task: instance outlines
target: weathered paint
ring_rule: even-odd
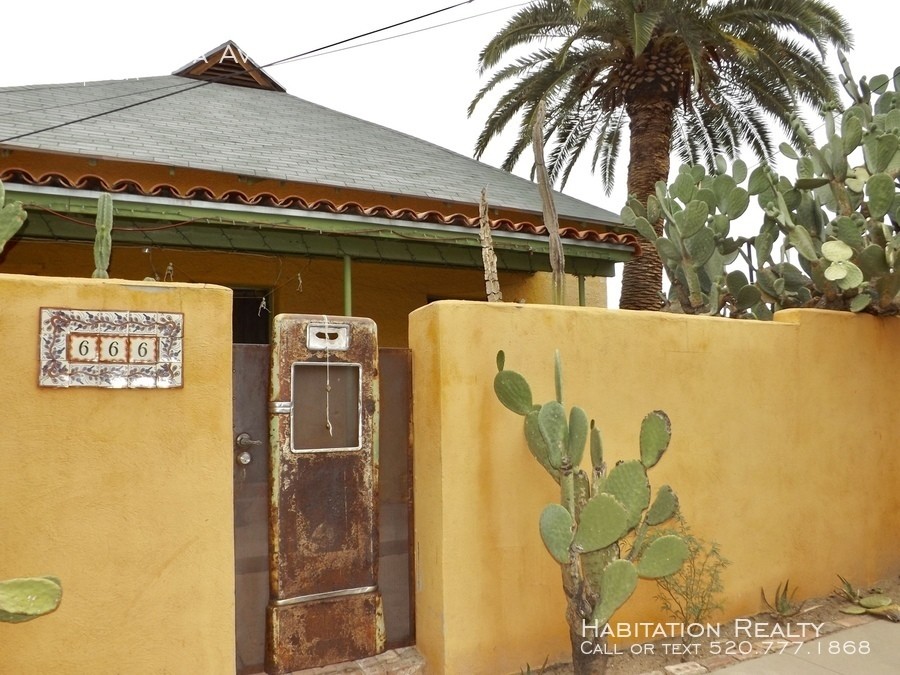
[[[157,248],[121,245],[114,241],[109,272],[112,277],[139,280],[155,274],[162,278],[171,262],[175,280],[219,284],[236,288],[275,289],[268,305],[272,313],[343,314],[343,260],[258,253],[244,254]],[[483,272],[478,269],[463,269],[439,266],[384,264],[353,260],[353,304],[354,315],[372,318],[378,326],[380,347],[407,347],[408,314],[434,299],[483,300],[484,296]],[[15,241],[6,246],[0,267],[4,272],[56,276],[89,277],[94,268],[92,244],[61,244],[50,242]],[[516,273],[500,270],[499,276],[504,298],[513,302],[542,303],[551,302],[550,274],[546,273]],[[606,286],[603,278],[589,278],[587,282],[587,304],[596,307],[605,306]],[[574,277],[568,277],[568,303],[577,304],[579,287]]]
[[[271,400],[270,589],[266,662],[268,672],[282,673],[375,655],[385,647],[382,607],[377,585],[378,537],[376,505],[377,478],[378,358],[375,325],[371,320],[339,317],[280,315],[275,318],[271,388]],[[298,411],[291,374],[297,362],[312,362],[338,370],[341,364],[358,364],[362,373],[357,403],[344,421],[355,425],[359,415],[359,449],[294,452],[292,434],[293,417]],[[347,331],[347,349],[325,351],[308,346],[308,333],[335,334],[345,326]],[[335,411],[337,415],[339,391],[334,391]],[[336,594],[322,599],[308,598],[320,594]],[[309,327],[324,324],[322,331]]]
[[[225,673],[234,671],[234,563],[232,506],[230,290],[212,286],[0,275],[0,336],[4,358],[0,376],[0,408],[4,425],[0,439],[0,515],[2,534],[0,578],[53,573],[63,581],[63,601],[55,613],[21,625],[0,625],[0,673],[105,673],[154,674]],[[39,313],[41,306],[91,309],[184,312],[184,388],[144,390],[79,388],[51,389],[38,387]]]
[[[559,500],[558,489],[527,451],[520,419],[497,402],[492,387],[497,350],[505,350],[507,367],[524,373],[538,402],[554,398],[553,353],[558,347],[563,360],[566,405],[579,405],[598,420],[608,463],[636,457],[641,418],[652,409],[666,410],[673,424],[672,446],[651,473],[652,486],[673,485],[695,536],[718,543],[732,565],[725,571],[722,620],[759,611],[759,588],[773,589],[787,578],[799,587],[798,598],[828,594],[840,573],[862,587],[900,572],[895,533],[900,531],[900,458],[892,425],[896,415],[896,373],[900,364],[900,319],[806,310],[783,311],[770,324],[654,313],[479,303],[446,302],[420,309],[410,317],[410,342],[413,354],[415,537],[417,558],[416,641],[433,674],[482,675],[518,672],[525,665],[566,659],[569,650],[559,569],[541,544],[537,524],[542,506]],[[615,623],[670,621],[659,609],[653,582],[641,582],[635,596],[612,618]]]
[[[316,663],[335,664],[367,658],[375,654],[373,645],[383,645],[384,641],[381,597],[377,592],[309,602],[282,608],[279,612],[269,612],[267,628],[278,650],[267,654],[266,673],[288,673],[298,669],[314,668]],[[376,652],[384,650],[380,646]]]

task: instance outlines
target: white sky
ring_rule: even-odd
[[[224,41],[233,39],[251,59],[262,65],[454,4],[453,0],[352,0],[277,2],[271,0],[207,3],[166,0],[137,4],[103,1],[95,2],[15,2],[4,8],[3,63],[0,67],[0,86],[118,79],[169,74]],[[483,104],[469,120],[465,110],[483,81],[476,70],[478,52],[520,6],[512,0],[474,0],[455,9],[360,41],[367,42],[452,21],[457,23],[328,55],[320,55],[266,70],[291,94],[413,135],[469,156],[490,106]],[[900,23],[900,4],[894,0],[830,0],[852,25],[856,47],[849,55],[856,78],[891,72],[900,62],[896,45],[896,28]],[[574,171],[564,192],[618,213],[624,202],[627,146],[613,196],[607,198],[587,163]],[[502,138],[494,143],[482,160],[495,165],[501,163],[507,147]],[[617,304],[619,291],[617,280],[610,280],[610,305]],[[529,168],[524,161],[516,172],[527,174]],[[753,232],[758,223],[748,225]]]

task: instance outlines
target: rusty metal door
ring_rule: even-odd
[[[377,342],[374,322],[367,319],[297,315],[275,316],[270,398],[271,468],[270,497],[270,599],[267,613],[266,670],[270,673],[282,673],[368,657],[384,650],[384,628],[381,596],[377,587],[378,536],[376,514],[378,413]]]
[[[270,356],[269,346],[264,344],[235,344],[233,348],[234,527],[235,547],[236,671],[238,675],[262,672],[264,665],[266,608],[269,596],[268,512],[268,427],[267,402]]]

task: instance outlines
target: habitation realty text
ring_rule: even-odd
[[[750,619],[740,618],[734,620],[733,631],[729,631],[727,637],[723,637],[723,628],[722,624],[698,623],[656,623],[650,622],[601,624],[582,620],[582,653],[615,655],[628,653],[637,654],[657,653],[685,655],[699,654],[700,644],[689,641],[702,639],[709,640],[709,650],[712,655],[725,654],[749,654],[755,649],[767,652],[782,652],[794,645],[798,647],[808,640],[821,637],[824,623],[800,622],[785,626],[778,623],[760,622]],[[605,644],[607,639],[639,641],[629,647]],[[678,639],[677,643],[654,643],[646,641]]]

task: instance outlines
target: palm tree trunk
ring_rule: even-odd
[[[656,181],[667,181],[670,167],[670,146],[672,133],[673,103],[669,100],[661,99],[656,101],[633,103],[626,107],[630,120],[630,156],[628,174],[628,193],[646,204],[647,198],[654,193]],[[658,310],[663,306],[662,285],[662,264],[654,245],[640,237],[642,255],[626,263],[624,268],[622,289],[619,306],[625,309]],[[662,221],[652,224],[659,235],[662,231]]]

